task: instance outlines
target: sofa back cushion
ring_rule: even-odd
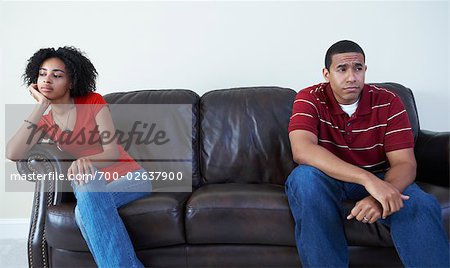
[[[412,91],[408,88],[400,84],[396,83],[373,83],[373,85],[387,89],[393,92],[398,95],[401,99],[403,103],[408,114],[411,125],[413,132],[415,141],[417,140],[419,128],[420,128],[419,123],[417,110],[415,100]]]
[[[186,124],[180,124],[178,125],[169,122],[171,132],[185,131],[187,135],[182,136],[182,140],[177,140],[175,147],[187,147],[182,149],[167,147],[161,147],[156,150],[150,146],[132,144],[127,151],[140,164],[149,171],[158,171],[158,165],[170,166],[170,163],[175,163],[175,165],[186,165],[188,161],[192,163],[192,187],[198,187],[201,183],[201,179],[199,174],[198,151],[198,112],[199,96],[194,92],[190,90],[176,90],[141,90],[129,92],[121,92],[108,94],[104,96],[105,100],[109,103],[114,122],[116,129],[129,129],[130,121],[134,121],[139,120],[144,115],[138,114],[144,110],[155,111],[162,115],[163,118],[153,118],[158,115],[149,114],[147,122],[151,122],[155,119],[160,122],[159,120],[171,120],[168,113],[166,119],[164,113],[159,109],[170,109],[172,117],[174,115],[180,120],[192,120],[192,125],[188,124],[192,129],[192,137],[190,131],[185,128]],[[117,105],[110,105],[113,104],[138,104],[135,109],[131,106],[124,106],[127,110],[123,112],[119,111],[124,109]],[[167,104],[146,109],[144,104]],[[173,152],[166,152],[164,148],[174,149]],[[175,191],[185,191],[172,188]],[[192,146],[188,143],[192,142]],[[147,127],[147,130],[151,128]]]
[[[225,89],[212,91],[203,95],[200,102],[200,144],[201,148],[200,161],[201,173],[206,183],[224,183],[228,182],[249,183],[266,183],[283,184],[286,178],[295,165],[293,161],[287,129],[291,113],[292,105],[296,92],[291,89],[276,87],[250,87],[246,88]]]

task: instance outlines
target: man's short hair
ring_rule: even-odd
[[[336,54],[347,53],[355,52],[356,53],[361,53],[363,56],[365,62],[365,55],[363,49],[356,43],[352,41],[348,40],[342,40],[333,44],[327,51],[325,57],[325,67],[328,71],[329,70],[332,60],[332,56]]]

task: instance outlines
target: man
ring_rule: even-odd
[[[404,265],[408,267],[449,267],[449,243],[442,225],[440,207],[435,198],[421,190],[414,182],[416,171],[416,163],[413,150],[414,140],[407,113],[399,97],[388,90],[365,84],[365,54],[359,45],[351,41],[344,40],[331,45],[326,54],[323,76],[327,82],[303,89],[296,95],[289,127],[289,135],[294,161],[300,165],[291,172],[286,183],[286,190],[290,207],[296,223],[295,232],[297,247],[302,264],[307,267],[330,266],[348,266],[348,248],[343,226],[343,220],[356,220],[364,224],[370,224],[379,221],[389,227],[394,244]],[[342,200],[353,200],[358,201],[348,215],[342,214]]]

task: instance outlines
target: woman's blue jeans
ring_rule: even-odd
[[[369,195],[362,185],[339,181],[308,165],[300,165],[292,171],[286,182],[286,191],[291,211],[295,221],[295,235],[298,253],[304,267],[348,267],[349,262],[347,242],[344,231],[343,224],[350,211],[343,211],[342,200],[359,200]],[[403,202],[404,207],[384,220],[377,220],[389,227],[393,242],[403,264],[407,267],[449,267],[449,242],[443,227],[441,215],[441,209],[437,201],[433,196],[422,191],[414,182],[403,193],[411,198]],[[384,174],[378,176],[383,178]]]
[[[134,180],[141,177],[145,169],[132,172],[133,176],[122,177],[112,182],[108,183],[100,176],[95,177],[87,183],[81,185],[77,185],[72,182],[72,186],[77,202],[75,209],[75,219],[98,267],[144,267],[137,257],[128,233],[118,212],[118,208],[133,201],[150,195],[152,187],[150,180]]]

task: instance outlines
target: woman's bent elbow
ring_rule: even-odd
[[[12,161],[16,161],[20,160],[23,156],[24,153],[19,152],[17,149],[18,148],[10,148],[12,147],[7,145],[5,149],[5,155],[6,159],[8,159]]]
[[[13,161],[17,161],[20,157],[17,157],[19,156],[10,151],[6,151],[5,155],[6,159]]]

